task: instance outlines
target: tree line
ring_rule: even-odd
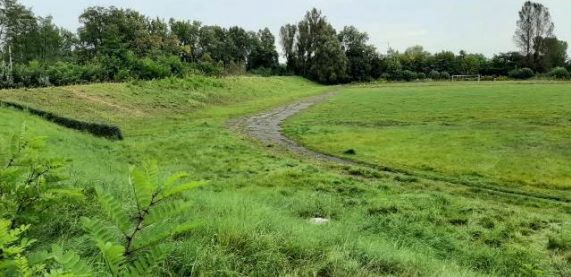
[[[215,75],[252,73],[266,75],[296,74],[326,84],[369,81],[381,78],[389,80],[449,79],[451,75],[478,74],[497,77],[504,76],[521,79],[530,78],[538,74],[567,79],[570,65],[567,55],[568,44],[553,35],[554,27],[548,7],[529,1],[525,2],[518,15],[517,27],[514,38],[519,51],[497,54],[490,58],[478,53],[443,51],[431,54],[421,46],[413,46],[402,52],[391,49],[382,54],[370,43],[368,34],[348,25],[338,32],[319,10],[311,9],[298,23],[284,25],[280,30],[280,44],[286,64],[280,64],[275,37],[268,28],[255,31],[248,31],[238,26],[226,28],[213,25],[205,25],[198,21],[152,18],[133,10],[113,7],[89,7],[79,16],[80,26],[75,33],[56,26],[51,17],[39,17],[16,0],[0,0],[0,87],[42,86],[136,79],[152,79],[184,76],[192,72]]]
[[[310,10],[300,22],[283,26],[280,31],[281,43],[287,63],[287,69],[292,72],[323,83],[337,83],[374,80],[380,78],[389,80],[440,79],[449,79],[451,75],[464,75],[477,74],[496,77],[503,76],[519,79],[525,79],[541,74],[557,78],[569,78],[568,70],[571,66],[567,56],[568,43],[553,36],[554,26],[548,8],[541,4],[527,1],[521,9],[514,38],[516,44],[521,50],[497,54],[490,58],[478,53],[442,51],[432,54],[419,45],[410,47],[401,53],[390,48],[385,55],[380,53],[370,44],[368,35],[352,26],[346,26],[340,32],[336,31],[318,9]]]

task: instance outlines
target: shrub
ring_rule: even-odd
[[[27,65],[20,64],[14,65],[12,75],[13,73],[13,77],[14,83],[16,87],[36,87],[40,86],[44,83],[42,79],[47,75],[44,67],[40,63],[36,61],[32,61]]]
[[[437,80],[441,78],[441,73],[435,70],[433,70],[428,74],[430,75],[428,75],[430,79]]]
[[[201,62],[197,63],[192,66],[201,73],[208,76],[213,76],[217,77],[222,76],[224,72],[224,68],[221,65],[209,62]]]
[[[53,65],[49,66],[47,70],[47,74],[49,77],[49,81],[54,85],[59,86],[66,85],[75,84],[79,83],[82,77],[83,73],[83,68],[75,64],[68,63],[62,62],[58,62]]]
[[[409,70],[406,70],[402,71],[402,79],[406,81],[411,81],[417,79],[418,77],[417,73],[414,72]]]
[[[390,80],[391,79],[391,75],[388,73],[382,73],[380,77],[380,79],[386,80]]]
[[[535,76],[535,74],[533,70],[529,68],[523,68],[521,69],[516,69],[509,72],[508,75],[510,78],[524,80],[529,79]]]
[[[571,77],[569,72],[566,68],[562,67],[558,67],[549,72],[548,76],[549,76],[555,79],[568,79]]]
[[[423,80],[427,78],[425,77],[427,77],[425,73],[421,72],[417,74],[417,79]]]
[[[188,73],[189,69],[188,65],[182,62],[180,58],[177,56],[170,55],[172,56],[163,56],[158,59],[158,62],[166,67],[170,68],[170,76],[183,77]]]
[[[448,72],[444,71],[440,73],[440,78],[444,80],[449,80],[451,79],[451,75]]]
[[[107,80],[105,72],[105,68],[99,63],[91,63],[83,66],[82,74],[80,79],[84,82],[92,82],[105,81]]]
[[[263,77],[269,77],[273,75],[273,70],[269,68],[261,67],[260,68],[254,69],[253,69],[249,72],[256,75],[259,75]]]
[[[162,63],[158,61],[154,61],[153,59],[149,58],[144,58],[137,63],[133,71],[135,72],[137,77],[146,80],[158,79],[167,77],[171,75],[171,70],[170,65]]]

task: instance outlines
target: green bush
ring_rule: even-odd
[[[12,75],[15,87],[38,87],[46,84],[44,79],[47,75],[44,67],[40,63],[36,61],[32,61],[27,65],[19,64],[13,66],[13,70]]]
[[[256,69],[250,70],[250,73],[257,75],[259,75],[263,77],[269,77],[273,75],[273,71],[271,68],[267,68],[261,67]]]
[[[440,73],[440,78],[444,80],[449,80],[451,79],[451,75],[448,72],[444,71]]]
[[[199,72],[205,75],[218,77],[223,75],[224,71],[224,70],[223,66],[209,62],[198,62],[200,63],[193,64],[192,67],[196,69]]]
[[[62,62],[58,62],[53,65],[48,67],[47,72],[48,77],[51,84],[58,86],[74,84],[78,84],[82,78],[83,73],[84,69],[81,66],[74,64]]]
[[[549,72],[548,76],[549,76],[555,79],[569,79],[571,76],[569,72],[566,68],[562,67],[558,67]]]
[[[417,79],[423,80],[427,78],[427,75],[424,73],[422,72],[417,74]]]
[[[95,82],[106,81],[107,79],[105,75],[105,68],[99,63],[92,63],[84,65],[83,66],[82,74],[80,79],[84,82]]]
[[[520,69],[516,69],[509,72],[508,75],[511,78],[515,79],[526,80],[531,78],[535,76],[535,74],[533,70],[529,68],[524,68]]]
[[[435,70],[433,70],[428,74],[429,78],[433,80],[437,80],[441,78],[441,73]]]
[[[402,70],[402,80],[408,81],[412,81],[418,78],[418,74],[412,71],[408,70],[404,70],[403,72]]]

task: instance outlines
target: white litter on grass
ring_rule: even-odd
[[[324,218],[311,218],[310,221],[311,224],[318,225],[324,225],[329,223],[330,221],[330,219]]]

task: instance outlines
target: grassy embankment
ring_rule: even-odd
[[[186,80],[162,81],[133,84],[105,84],[31,90],[1,91],[0,98],[16,101],[83,120],[109,122],[123,127],[125,141],[114,142],[65,129],[26,114],[5,108],[0,109],[0,141],[3,146],[9,133],[16,132],[25,121],[31,134],[48,136],[51,154],[73,159],[70,181],[83,188],[102,183],[125,201],[130,197],[126,187],[128,165],[147,159],[157,159],[166,173],[183,170],[191,173],[193,179],[209,180],[209,186],[186,196],[194,205],[188,213],[200,223],[195,231],[172,242],[177,248],[162,268],[163,273],[186,275],[190,273],[212,275],[275,275],[279,274],[322,275],[394,275],[569,274],[571,235],[564,231],[571,218],[567,205],[516,196],[483,193],[467,187],[454,187],[444,183],[383,173],[364,168],[336,168],[304,162],[279,152],[272,152],[228,131],[224,123],[229,119],[322,92],[327,89],[296,78],[248,78],[212,79],[197,77]],[[58,212],[53,218],[34,228],[30,234],[41,238],[43,244],[60,243],[87,256],[93,253],[77,221],[78,216],[98,214],[97,206],[88,199],[80,208],[71,206]],[[316,216],[329,217],[333,223],[323,226],[310,225],[308,219]]]

